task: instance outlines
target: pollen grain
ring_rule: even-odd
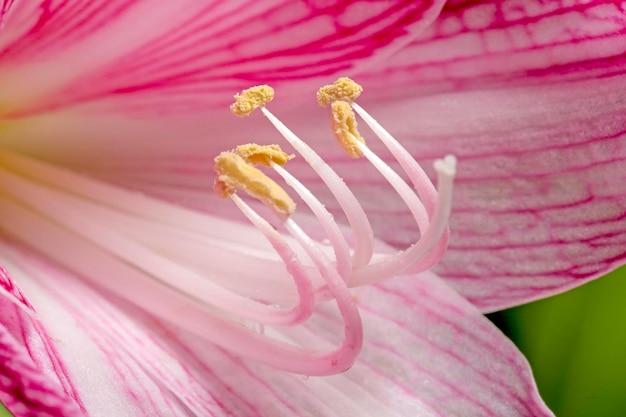
[[[365,141],[358,132],[356,118],[350,104],[344,101],[334,101],[331,106],[331,124],[337,141],[347,154],[354,159],[359,158],[363,155],[356,142],[365,143]]]
[[[215,181],[214,188],[217,195],[221,197],[227,197],[233,194],[236,190],[241,189],[251,196],[258,199],[279,214],[284,215],[289,215],[295,211],[296,204],[282,188],[275,182],[258,169],[250,165],[240,156],[235,153],[229,152],[223,152],[215,158],[214,170],[219,175]]]
[[[235,115],[241,117],[247,116],[257,108],[263,106],[274,99],[274,92],[273,88],[267,85],[258,85],[242,91],[242,92],[234,95],[235,102],[230,107],[231,112]]]
[[[272,162],[282,166],[295,156],[293,155],[289,155],[281,149],[279,145],[260,145],[251,143],[238,146],[235,151],[240,156],[248,163],[254,165],[258,165],[271,166]]]
[[[362,93],[363,89],[359,84],[347,77],[341,77],[332,84],[321,87],[317,93],[317,100],[320,105],[324,107],[333,102],[338,100],[345,101],[353,101]]]

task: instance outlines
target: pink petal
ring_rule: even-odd
[[[626,18],[622,5],[614,2],[598,1],[547,2],[539,0],[490,0],[478,2],[453,0],[448,2],[433,25],[400,53],[388,60],[387,66],[372,73],[371,88],[376,85],[390,93],[388,80],[393,80],[392,94],[409,96],[418,93],[433,93],[499,86],[505,87],[543,83],[593,79],[623,73],[626,44],[622,41],[626,30]]]
[[[51,414],[65,417],[74,415],[97,416],[192,416],[186,406],[170,395],[162,384],[143,370],[144,364],[129,356],[128,349],[142,352],[143,346],[132,342],[121,345],[119,335],[112,339],[109,332],[117,330],[115,317],[98,316],[98,303],[103,301],[100,296],[93,297],[94,292],[84,287],[76,277],[71,277],[66,273],[23,252],[19,252],[3,243],[3,253],[11,256],[2,260],[15,274],[36,305],[44,326],[51,336],[48,343],[56,349],[58,362],[66,369],[64,384],[70,387],[82,410],[79,414],[63,413]],[[60,383],[54,379],[54,372],[23,373],[26,388],[41,381],[58,390]],[[18,417],[33,414],[22,414],[16,401],[23,392],[9,393],[8,401],[4,402],[8,409]],[[39,346],[27,346],[35,357],[46,351]],[[35,391],[34,400],[47,399]],[[92,324],[88,319],[95,318],[101,321]],[[68,298],[74,303],[69,305]]]
[[[66,343],[83,345],[92,344],[105,353],[100,357],[110,369],[109,379],[104,379],[105,371],[70,363],[69,367],[90,415],[106,415],[299,416],[310,415],[321,416],[351,415],[368,416],[437,416],[460,415],[501,416],[552,416],[539,397],[526,361],[510,342],[472,306],[433,275],[397,280],[379,287],[364,289],[358,296],[368,335],[363,354],[355,366],[344,374],[326,378],[311,378],[278,372],[267,367],[244,361],[196,337],[177,330],[174,324],[160,323],[125,303],[109,299],[82,284],[76,277],[22,253],[15,264],[31,273],[22,277],[27,287],[35,293],[43,309],[42,318],[55,334],[64,334]],[[337,322],[329,311],[324,310],[321,316],[293,337],[297,340],[324,343],[335,335]],[[60,321],[50,321],[59,308],[73,317],[79,327]],[[86,391],[96,384],[100,387],[98,395],[109,399],[96,401]],[[129,402],[134,405],[119,415],[118,402]],[[86,336],[93,339],[91,343],[81,339]]]
[[[621,6],[608,2],[578,2],[567,6],[557,3],[533,1],[476,2],[449,2],[434,26],[381,70],[365,78],[374,91],[384,90],[370,107],[378,106],[377,116],[388,125],[397,124],[393,131],[401,138],[418,138],[407,146],[424,162],[451,152],[459,157],[458,181],[449,252],[437,272],[483,311],[492,311],[561,292],[600,276],[626,262],[626,184],[623,167],[626,151],[624,121],[626,78],[623,74],[626,21]],[[388,241],[402,244],[406,239],[401,232],[407,226],[394,215],[395,228],[387,228],[393,217],[383,214],[380,220]],[[423,94],[448,91],[453,93],[414,98]],[[380,96],[387,96],[394,104],[381,102]],[[394,86],[380,81],[394,79]]]
[[[0,42],[0,77],[4,94],[20,104],[13,114],[19,114],[109,98],[113,100],[111,109],[141,111],[157,112],[206,108],[215,103],[227,103],[235,91],[255,83],[282,80],[309,79],[348,70],[356,65],[368,65],[406,44],[436,17],[443,4],[443,0],[376,2],[372,1],[310,2],[294,2],[282,0],[259,2],[200,2],[189,0],[170,3],[123,0],[106,1],[99,0],[90,2],[72,1],[59,2],[49,1],[18,3]]]
[[[16,0],[1,0],[0,3],[0,28],[4,27],[4,22],[11,8],[14,4]]]
[[[51,339],[34,316],[34,310],[4,268],[0,267],[0,309],[2,313],[0,321],[0,376],[0,400],[16,417],[31,416],[69,417],[82,415],[82,405],[68,377],[62,361]]]
[[[404,144],[426,164],[448,153],[454,153],[459,159],[449,251],[435,271],[483,311],[492,311],[560,292],[606,273],[624,263],[626,250],[626,172],[623,168],[626,157],[626,137],[624,131],[624,76],[596,80],[480,92],[472,92],[374,104],[375,115],[400,138],[418,138]],[[400,247],[411,239],[412,220],[401,208],[372,206],[380,238]],[[389,188],[374,176],[371,182],[356,185],[366,195],[382,195]]]
[[[359,305],[368,324],[369,344],[362,357],[379,377],[388,378],[399,386],[403,386],[438,411],[440,415],[523,416],[547,416],[552,415],[538,395],[529,366],[520,352],[495,326],[481,315],[477,309],[457,294],[446,283],[430,273],[414,277],[401,277],[366,290],[359,297]]]

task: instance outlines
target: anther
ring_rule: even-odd
[[[363,90],[361,86],[349,78],[345,77],[341,77],[331,85],[327,85],[320,88],[317,93],[317,100],[320,105],[324,107],[333,102],[338,100],[351,102],[356,99],[361,94]]]
[[[281,149],[279,145],[269,145],[247,144],[237,146],[235,152],[240,156],[248,163],[254,165],[262,165],[270,167],[272,162],[282,166],[291,159],[293,159],[295,155],[289,155]]]
[[[240,117],[247,116],[257,108],[263,106],[273,100],[274,96],[274,89],[267,85],[260,85],[249,88],[234,96],[235,103],[231,104],[230,109],[233,114]]]
[[[214,170],[218,175],[214,187],[216,194],[221,197],[228,197],[235,193],[236,190],[241,189],[251,196],[258,199],[278,214],[284,216],[289,215],[295,211],[296,204],[282,188],[258,169],[250,165],[240,156],[231,152],[223,152],[215,158]]]
[[[356,142],[360,142],[364,144],[365,140],[362,138],[357,129],[357,124],[354,112],[348,102],[344,101],[334,101],[331,106],[331,120],[333,131],[337,140],[340,145],[349,156],[354,159],[362,157],[363,155]]]

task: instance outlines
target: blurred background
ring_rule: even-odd
[[[608,275],[564,294],[488,316],[517,344],[531,364],[542,397],[558,417],[626,417],[626,266]]]
[[[626,417],[626,266],[603,278],[561,295],[498,313],[489,316],[523,351],[531,364],[542,396],[558,417]],[[6,410],[0,409],[0,417],[11,416]]]

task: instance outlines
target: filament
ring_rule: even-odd
[[[261,111],[290,144],[297,150],[328,187],[346,215],[355,237],[355,246],[352,261],[355,267],[367,264],[371,259],[373,252],[373,231],[368,219],[362,207],[352,192],[343,181],[328,164],[303,141],[290,130],[266,108],[262,106]]]
[[[352,271],[352,266],[350,258],[349,246],[343,234],[334,220],[332,215],[314,195],[299,181],[283,167],[277,164],[272,163],[271,167],[281,176],[290,187],[294,189],[303,200],[310,208],[319,221],[321,226],[327,234],[330,243],[334,250],[339,274],[346,282]]]

